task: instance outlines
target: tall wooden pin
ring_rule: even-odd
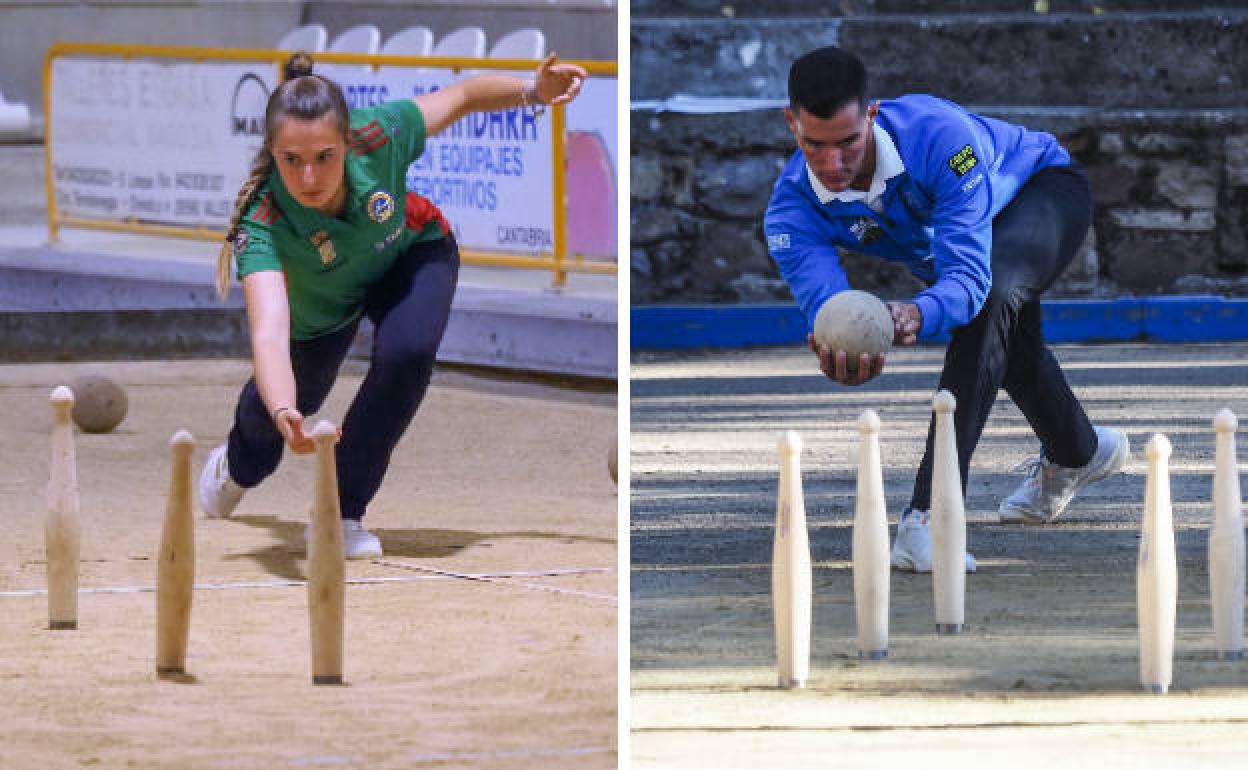
[[[1213,423],[1216,433],[1216,450],[1213,486],[1213,518],[1208,541],[1208,553],[1211,609],[1215,641],[1215,656],[1222,660],[1242,660],[1244,655],[1245,538],[1235,436],[1237,418],[1229,409],[1222,409],[1215,417]]]
[[[1168,464],[1172,446],[1166,437],[1156,433],[1147,444],[1146,451],[1148,465],[1143,522],[1137,567],[1137,611],[1140,639],[1140,676],[1142,685],[1152,693],[1163,694],[1167,692],[1171,684],[1177,603],[1177,568]]]
[[[880,420],[875,411],[868,409],[858,418],[857,427],[861,436],[852,545],[853,574],[859,658],[875,660],[883,659],[887,656],[890,566],[889,538],[882,478],[879,438]]]
[[[780,470],[772,570],[773,607],[778,663],[778,681],[781,688],[805,688],[809,673],[812,609],[812,569],[800,470],[801,438],[795,431],[785,431],[779,444]]]
[[[195,571],[195,557],[191,483],[191,455],[195,445],[191,434],[184,430],[178,430],[170,441],[172,459],[169,491],[158,559],[157,578],[157,635],[156,670],[158,675],[184,674],[188,642]]]
[[[943,389],[934,398],[935,426],[931,499],[932,578],[937,634],[958,634],[964,630],[966,551],[966,526],[963,494],[953,422],[955,399],[949,391]]]
[[[308,595],[311,641],[311,656],[313,684],[336,685],[343,683],[344,587],[345,570],[338,482],[335,461],[335,447],[338,437],[337,429],[327,421],[320,421],[310,435],[316,444],[316,466],[315,499],[308,543]]]
[[[79,499],[71,412],[74,400],[73,392],[65,385],[54,389],[50,397],[53,415],[50,436],[50,464],[47,491],[47,515],[45,521],[45,541],[48,589],[49,629],[70,630],[77,628],[80,542]]]

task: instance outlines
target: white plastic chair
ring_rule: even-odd
[[[388,38],[378,53],[385,55],[428,56],[433,49],[434,37],[432,30],[424,26],[413,26],[404,29]]]
[[[330,44],[327,51],[337,53],[349,53],[374,54],[378,52],[381,39],[381,34],[378,28],[371,24],[362,24],[347,29],[338,34]]]
[[[281,37],[276,46],[276,50],[319,52],[325,49],[328,38],[327,28],[320,24],[309,24],[294,28]]]
[[[362,54],[376,54],[380,46],[381,32],[374,24],[360,24],[341,31],[329,44],[326,52]],[[322,71],[333,79],[335,70],[345,77],[352,77],[351,73],[358,73],[361,67],[365,73],[372,72],[372,65],[339,64],[326,65]]]
[[[438,41],[431,52],[432,56],[483,58],[486,52],[486,36],[483,28],[472,26],[457,29],[447,34]]]
[[[0,135],[9,134],[17,135],[29,133],[32,124],[30,111],[27,105],[19,103],[9,103],[5,101],[2,93],[0,93]]]
[[[496,41],[491,47],[488,54],[488,58],[499,59],[540,59],[544,57],[546,52],[546,45],[544,33],[540,29],[534,28],[521,28],[512,31]]]

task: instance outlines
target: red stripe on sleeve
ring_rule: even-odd
[[[353,149],[354,154],[358,156],[372,152],[387,144],[390,140],[388,136],[383,135],[379,140],[375,141],[371,144],[359,146],[355,146]]]

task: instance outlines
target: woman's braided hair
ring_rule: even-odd
[[[248,179],[241,187],[236,199],[224,242],[218,256],[216,268],[216,288],[222,299],[228,294],[234,257],[234,244],[240,230],[240,223],[258,191],[269,180],[273,167],[272,145],[279,123],[288,117],[311,121],[332,115],[342,136],[346,138],[349,127],[349,110],[341,88],[331,80],[313,73],[313,58],[305,52],[295,52],[283,66],[283,80],[270,97],[266,106],[264,142],[252,163]]]

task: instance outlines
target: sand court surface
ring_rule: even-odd
[[[857,659],[851,550],[858,446],[857,418],[868,407],[880,413],[882,466],[891,538],[922,453],[943,350],[927,347],[893,350],[881,378],[857,389],[825,381],[808,350],[794,348],[708,353],[634,355],[631,388],[631,766],[635,769],[963,767],[1207,767],[1242,762],[1248,726],[1248,663],[1214,660],[1206,550],[1214,459],[1213,416],[1223,407],[1248,416],[1248,344],[1058,346],[1057,353],[1093,421],[1126,430],[1133,454],[1124,472],[1086,488],[1059,520],[1038,528],[998,523],[997,506],[1023,478],[1013,467],[1038,453],[1038,443],[1019,410],[1002,394],[972,462],[966,500],[968,547],[978,558],[979,571],[966,577],[966,633],[936,636],[931,575],[892,572],[888,660],[876,663]],[[1139,683],[1135,574],[1147,468],[1143,448],[1154,432],[1168,435],[1179,583],[1173,686],[1168,696],[1146,694]],[[787,429],[801,433],[804,494],[814,570],[812,653],[808,690],[778,690],[770,580],[780,436]],[[1248,451],[1241,427],[1238,457]]]
[[[303,533],[313,495],[313,459],[288,453],[274,477],[248,493],[231,521],[196,519],[196,578],[186,677],[159,680],[154,672],[156,559],[169,482],[169,438],[181,427],[193,433],[195,479],[208,452],[226,438],[238,391],[251,372],[246,361],[39,364],[0,367],[0,517],[6,532],[0,543],[0,738],[3,767],[131,767],[198,768],[353,767],[607,768],[616,766],[617,640],[617,498],[604,462],[616,428],[615,394],[491,380],[459,372],[439,372],[364,520],[382,539],[384,559],[347,563],[344,687],[311,685]],[[129,414],[112,434],[75,434],[82,527],[79,631],[47,631],[43,534],[51,388],[89,371],[120,381],[129,394]],[[361,381],[357,365],[349,365],[317,418],[339,422]]]

